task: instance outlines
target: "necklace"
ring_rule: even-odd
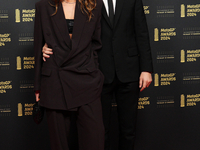
[[[63,1],[69,4],[75,4],[76,2],[77,1],[73,2],[68,2],[65,0]]]

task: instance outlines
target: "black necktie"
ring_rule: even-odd
[[[109,16],[110,22],[113,27],[114,24],[114,13],[113,4],[112,0],[108,0],[109,12]]]

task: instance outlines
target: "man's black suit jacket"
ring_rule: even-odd
[[[100,69],[104,75],[105,79],[104,83],[111,83],[115,77],[115,73],[117,74],[118,78],[121,82],[127,82],[138,81],[140,73],[144,71],[153,72],[152,65],[151,51],[150,49],[148,29],[144,12],[143,7],[142,0],[116,0],[115,19],[113,28],[109,21],[109,19],[104,5],[102,8],[102,13],[101,26],[102,32],[101,36],[102,44],[102,49],[98,52],[99,59]]]

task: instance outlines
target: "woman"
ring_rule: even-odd
[[[36,101],[38,101],[40,96],[40,104],[46,108],[47,120],[50,132],[51,150],[68,150],[67,136],[68,136],[70,116],[72,111],[76,111],[77,117],[77,125],[79,144],[79,150],[103,150],[104,144],[104,132],[101,108],[100,97],[103,81],[103,76],[98,68],[97,55],[96,51],[101,48],[100,33],[101,31],[100,24],[102,1],[98,0],[40,0],[36,5],[36,9],[34,39],[35,63],[35,83],[34,88],[36,97]],[[42,54],[41,50],[45,42],[53,51],[53,57],[51,57],[45,61],[42,61]]]

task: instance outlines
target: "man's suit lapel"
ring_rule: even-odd
[[[104,18],[107,22],[111,28],[113,28],[115,28],[117,24],[117,23],[119,20],[121,12],[123,8],[123,5],[125,0],[116,0],[116,6],[115,13],[114,26],[112,27],[112,26],[109,19],[105,6],[106,5],[103,5],[102,10],[102,14]]]
[[[110,22],[106,9],[104,3],[102,9],[102,14],[104,18],[111,28],[113,28]]]
[[[116,0],[116,4],[115,15],[114,28],[115,28],[119,20],[121,14],[122,8],[123,10],[123,5],[125,0]]]

